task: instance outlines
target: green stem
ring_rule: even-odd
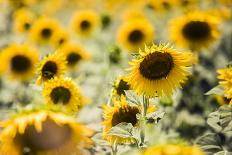
[[[146,96],[143,96],[143,104],[142,102],[143,106],[142,104],[143,110],[143,114],[142,114],[144,118],[146,116],[148,107],[149,107],[149,98],[146,98]]]

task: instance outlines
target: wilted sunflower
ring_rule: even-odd
[[[154,28],[152,24],[147,20],[143,19],[138,19],[134,20],[131,20],[126,22],[119,27],[117,35],[117,40],[126,48],[130,51],[136,51],[140,48],[144,46],[145,43],[149,44],[149,43],[153,41],[154,33]]]
[[[103,110],[104,110],[103,114],[104,122],[102,123],[104,127],[103,128],[103,138],[105,139],[111,144],[117,143],[118,144],[123,144],[135,143],[135,140],[132,138],[124,138],[116,136],[110,135],[108,135],[109,132],[111,128],[123,122],[130,123],[135,127],[139,125],[139,123],[136,116],[137,114],[141,114],[141,107],[136,105],[134,106],[128,104],[124,96],[122,96],[120,100],[113,100],[113,102],[114,106],[104,105],[103,106]],[[155,107],[151,105],[150,105],[148,109],[148,113],[154,112],[155,111]]]
[[[120,97],[121,95],[125,95],[125,91],[128,90],[130,90],[130,86],[126,80],[126,79],[122,77],[118,77],[115,81],[113,85],[113,93],[115,96],[119,96]]]
[[[4,66],[1,68],[4,68],[4,72],[13,79],[28,80],[32,78],[33,78],[35,72],[36,66],[39,60],[39,54],[36,49],[25,44],[23,45],[17,44],[14,44],[10,45],[4,49],[3,50],[1,56],[1,66]]]
[[[69,109],[73,111],[77,111],[79,107],[80,107],[83,105],[82,100],[83,102],[82,98],[83,98],[78,87],[77,86],[70,78],[55,78],[45,82],[43,90],[43,96],[45,97],[46,101],[46,103],[51,104],[55,104],[53,105],[59,104],[63,105]]]
[[[218,79],[220,80],[219,83],[219,84],[223,86],[224,90],[225,97],[228,99],[230,99],[229,105],[230,104],[232,104],[232,80],[231,82],[232,76],[232,67],[229,67],[225,69],[221,69],[217,71],[219,74]]]
[[[55,48],[57,48],[61,46],[67,42],[68,42],[69,38],[69,36],[68,32],[67,32],[63,29],[60,28],[54,35],[54,36],[51,41],[51,42]]]
[[[33,13],[28,10],[24,8],[17,10],[14,15],[13,23],[14,27],[14,31],[20,33],[28,32],[30,29],[34,20]]]
[[[31,28],[30,35],[32,40],[38,43],[46,43],[50,42],[53,37],[54,37],[55,33],[57,33],[59,31],[60,27],[59,23],[55,20],[47,17],[41,17],[35,21]]]
[[[71,117],[64,114],[50,111],[46,110],[38,110],[34,111],[28,111],[20,113],[19,114],[0,123],[2,129],[0,132],[0,155],[18,155],[27,154],[50,155],[66,155],[70,154],[83,155],[86,153],[86,149],[91,147],[92,143],[89,137],[93,134],[91,130],[84,126],[80,124],[76,123],[75,119]]]
[[[100,18],[95,11],[91,10],[81,10],[83,11],[79,11],[74,14],[72,19],[71,22],[71,27],[73,31],[77,34],[81,36],[89,36],[93,34],[97,29],[100,23]]]
[[[59,48],[59,52],[63,54],[66,59],[67,63],[67,65],[70,69],[74,69],[76,67],[78,63],[84,60],[87,60],[90,56],[83,47],[75,43],[68,42],[66,43]]]
[[[194,50],[204,48],[202,47],[207,47],[213,43],[214,41],[218,39],[220,35],[219,28],[220,19],[216,16],[213,16],[203,12],[195,11],[179,17],[173,19],[170,23],[170,38],[178,45],[183,47],[187,47]]]
[[[197,146],[187,146],[175,144],[163,144],[165,145],[160,145],[149,147],[141,154],[144,155],[204,155],[204,151],[203,153]]]
[[[55,77],[59,77],[63,75],[65,71],[67,66],[66,67],[67,61],[66,62],[65,57],[60,53],[53,53],[55,54],[51,54],[44,58],[40,64],[40,65],[37,72],[39,76],[37,80],[37,84],[41,84],[43,82],[51,79]]]
[[[194,58],[192,53],[188,52],[179,52],[167,45],[160,44],[159,46],[153,45],[149,47],[145,47],[145,51],[139,50],[139,56],[135,59],[133,59],[130,63],[132,67],[130,68],[131,72],[127,77],[127,80],[132,89],[136,91],[139,94],[144,95],[148,97],[152,97],[159,96],[159,97],[171,95],[179,86],[180,88],[182,83],[187,80],[187,76],[191,73],[189,70],[194,62]]]

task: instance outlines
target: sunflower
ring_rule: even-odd
[[[28,32],[29,31],[34,20],[33,13],[28,10],[24,8],[17,10],[14,15],[13,17],[13,21],[14,31],[20,33]]]
[[[187,8],[197,6],[197,5],[199,2],[199,0],[177,0],[177,4],[181,7],[183,8]]]
[[[219,30],[219,26],[220,20],[217,16],[213,16],[203,12],[195,11],[182,16],[176,18],[170,21],[170,38],[178,45],[183,47],[187,47],[194,50],[204,48],[202,47],[207,47],[213,43],[211,42],[213,42],[218,39],[220,34]]]
[[[118,77],[115,81],[113,85],[113,92],[114,96],[118,96],[125,95],[125,91],[128,90],[130,90],[130,86],[124,77]]]
[[[154,28],[151,23],[147,20],[143,19],[138,19],[136,20],[131,20],[126,22],[120,26],[117,35],[117,40],[126,48],[131,51],[137,51],[140,47],[144,46],[145,43],[149,43],[153,41],[154,33]]]
[[[31,39],[36,42],[39,43],[46,43],[50,42],[57,32],[59,31],[60,27],[60,26],[56,20],[46,17],[41,17],[35,21],[31,28],[30,35]]]
[[[172,9],[177,3],[177,1],[175,0],[148,0],[147,6],[155,11],[167,11]]]
[[[79,11],[75,13],[74,13],[73,17],[71,21],[71,27],[73,31],[77,34],[81,36],[89,36],[93,34],[97,29],[99,24],[100,24],[100,18],[95,11],[91,10],[81,10],[83,11]]]
[[[232,6],[232,0],[218,0],[218,2],[224,5],[228,6]]]
[[[45,81],[49,80],[55,77],[59,77],[63,75],[66,70],[66,67],[67,61],[66,61],[64,56],[60,53],[57,53],[56,51],[56,53],[48,55],[48,56],[44,58],[40,64],[39,68],[38,69],[38,74],[39,76],[37,80],[37,84],[41,84],[44,80]]]
[[[20,113],[15,116],[8,119],[1,123],[2,129],[0,133],[0,155],[19,155],[26,154],[49,155],[65,155],[69,154],[84,155],[87,148],[91,148],[92,142],[89,137],[93,135],[93,131],[89,129],[83,125],[76,123],[75,119],[62,113],[54,112],[46,110],[38,110],[34,111],[28,111]]]
[[[164,145],[159,145],[150,147],[145,150],[142,154],[143,155],[165,155],[163,154],[168,155],[204,155],[204,153],[196,146],[186,146],[178,144],[162,144]]]
[[[39,59],[39,55],[36,49],[25,44],[22,45],[18,44],[12,44],[2,50],[1,58],[0,58],[2,63],[1,64],[2,67],[0,68],[4,68],[4,72],[13,79],[28,80],[32,78],[33,78],[36,67],[37,62],[38,64]]]
[[[57,48],[61,46],[67,42],[68,42],[69,38],[69,34],[63,29],[59,29],[54,35],[54,36],[51,40],[52,43],[55,48]]]
[[[131,105],[128,104],[124,96],[122,96],[120,100],[113,100],[114,106],[104,105],[103,106],[103,110],[104,110],[103,114],[104,122],[102,122],[103,126],[103,138],[105,139],[111,144],[117,143],[118,144],[126,144],[135,143],[135,140],[132,138],[123,138],[121,137],[108,135],[109,132],[111,128],[123,122],[130,123],[135,127],[139,126],[139,123],[137,119],[136,115],[141,113],[141,107],[136,105],[135,106]],[[155,111],[155,107],[151,105],[150,105],[148,109],[148,113],[150,113]]]
[[[46,99],[46,103],[51,104],[55,104],[53,105],[59,104],[63,105],[69,109],[74,110],[72,111],[77,111],[80,106],[84,104],[80,102],[84,101],[82,99],[82,97],[80,91],[76,84],[69,78],[54,78],[50,80],[46,82],[45,82],[43,90],[43,95],[45,98]]]
[[[133,66],[129,69],[132,72],[127,76],[127,80],[132,89],[136,91],[139,94],[144,95],[148,97],[153,97],[157,96],[161,97],[165,95],[166,96],[170,96],[173,92],[175,90],[179,87],[181,87],[181,83],[185,81],[190,73],[189,69],[190,69],[195,60],[192,53],[188,52],[179,52],[174,49],[168,45],[161,44],[160,46],[153,45],[149,47],[145,46],[145,51],[139,50],[139,56],[135,59],[134,59],[129,63]]]
[[[66,43],[62,46],[59,48],[59,52],[63,54],[66,59],[67,63],[67,65],[70,69],[74,69],[77,65],[80,62],[84,60],[87,60],[90,56],[83,47],[75,43],[68,42]]]
[[[230,103],[228,104],[232,104],[232,80],[231,82],[232,74],[232,67],[229,67],[225,69],[221,69],[217,71],[219,75],[218,78],[220,80],[219,83],[222,87],[223,85],[225,97],[228,99],[230,99]]]

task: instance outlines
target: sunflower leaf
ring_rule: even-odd
[[[165,113],[165,112],[158,110],[160,111],[155,111],[157,112],[147,114],[146,119],[148,123],[156,123],[156,124],[164,117]]]
[[[140,97],[137,95],[131,90],[127,90],[126,92],[125,90],[126,98],[129,104],[136,105],[141,105],[142,101],[142,97]]]
[[[131,138],[133,137],[132,133],[133,127],[131,123],[122,122],[122,123],[117,124],[116,126],[112,127],[108,133],[108,135],[114,136],[118,136],[122,138]]]
[[[217,85],[217,86],[213,88],[204,94],[207,95],[218,95],[223,96],[224,94],[224,90],[223,86],[219,85]]]

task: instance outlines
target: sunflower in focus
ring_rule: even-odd
[[[92,143],[89,137],[93,135],[93,131],[89,129],[83,125],[76,123],[75,119],[62,113],[45,110],[36,110],[34,111],[28,111],[22,112],[0,123],[2,129],[0,132],[0,151],[1,155],[17,155],[28,154],[51,155],[64,155],[71,154],[82,155],[86,154],[87,149],[91,147]]]
[[[143,155],[204,155],[204,151],[203,153],[197,146],[187,146],[176,144],[166,144],[162,145],[159,145],[150,147],[145,150],[142,154]]]
[[[219,75],[218,78],[220,80],[219,83],[222,87],[223,85],[225,97],[228,99],[230,99],[229,105],[230,104],[232,104],[232,80],[231,82],[232,76],[232,67],[229,67],[225,69],[221,69],[217,71]]]
[[[59,52],[63,54],[66,59],[67,63],[67,66],[71,69],[77,68],[76,67],[81,61],[89,59],[90,56],[83,47],[75,43],[67,42],[69,43],[66,43],[62,46],[59,48]]]
[[[114,96],[118,96],[120,97],[121,95],[125,95],[125,91],[128,90],[130,90],[130,86],[124,77],[118,77],[115,81],[113,85],[113,92]]]
[[[139,122],[137,119],[136,115],[141,113],[141,107],[136,105],[135,106],[131,105],[128,104],[124,96],[122,96],[120,100],[113,100],[113,106],[105,105],[103,105],[103,114],[104,122],[102,123],[103,125],[103,138],[105,139],[111,144],[117,143],[118,144],[128,144],[135,143],[135,140],[132,138],[124,138],[116,136],[110,135],[108,135],[109,132],[111,128],[123,122],[130,123],[135,127],[139,126]],[[148,113],[154,112],[155,111],[155,107],[154,106],[150,104],[150,105],[148,108]]]
[[[219,38],[220,34],[219,29],[220,18],[219,20],[218,16],[213,16],[203,12],[199,12],[195,11],[197,12],[192,12],[177,18],[173,19],[170,23],[170,37],[177,45],[195,50],[200,49],[204,47],[208,47],[210,45]]]
[[[159,46],[153,45],[149,47],[145,47],[144,51],[140,50],[137,58],[132,60],[129,64],[132,66],[129,70],[131,70],[130,74],[127,76],[127,80],[132,89],[136,91],[138,94],[147,96],[148,97],[155,97],[170,96],[177,88],[181,87],[181,83],[187,80],[187,77],[190,73],[190,69],[194,62],[195,64],[195,58],[191,52],[179,52],[167,45],[160,44]]]
[[[152,42],[153,41],[154,33],[154,28],[152,24],[147,20],[143,19],[134,19],[136,20],[131,20],[126,22],[119,27],[117,34],[117,39],[119,43],[130,51],[136,51],[140,48],[144,46],[144,44],[148,44]]]
[[[45,97],[46,101],[46,103],[51,104],[55,104],[53,105],[59,104],[63,105],[68,108],[66,109],[70,109],[73,111],[77,111],[79,107],[80,107],[83,105],[82,100],[83,102],[83,97],[82,97],[79,89],[75,83],[69,78],[55,78],[45,82],[43,90],[43,96]]]
[[[81,10],[83,11],[79,11],[75,13],[74,13],[73,17],[71,21],[71,27],[74,32],[79,35],[82,36],[86,37],[91,35],[96,31],[99,26],[100,22],[100,18],[95,11],[91,10]]]
[[[65,73],[67,66],[66,67],[67,61],[66,62],[65,57],[60,53],[56,53],[58,52],[49,55],[43,59],[39,66],[38,71],[37,71],[39,76],[37,80],[37,84],[41,84],[42,82],[46,82],[46,81],[51,79],[55,77],[59,77],[63,75]]]
[[[31,39],[36,42],[39,43],[49,43],[58,31],[59,31],[60,27],[59,23],[55,20],[47,17],[41,17],[35,21],[31,28],[30,35]]]
[[[63,29],[59,29],[54,35],[54,36],[51,41],[51,42],[55,48],[58,48],[64,44],[68,42],[69,38],[69,34]]]
[[[7,75],[13,79],[26,80],[30,80],[35,75],[36,65],[38,63],[39,59],[39,54],[36,49],[25,44],[24,45],[16,44],[11,44],[2,51],[0,60],[2,61],[1,65],[4,70],[4,71]]]
[[[32,12],[31,12],[28,10],[24,8],[17,10],[14,15],[13,19],[14,31],[20,33],[24,33],[29,31],[33,23],[34,19]]]

